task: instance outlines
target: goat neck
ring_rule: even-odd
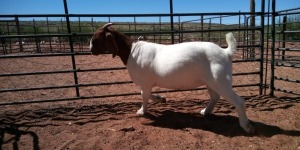
[[[131,52],[131,49],[133,41],[132,39],[124,34],[121,33],[115,30],[110,30],[106,32],[110,32],[114,38],[115,41],[118,47],[118,52],[115,54],[120,57],[124,65],[126,66],[129,56]]]

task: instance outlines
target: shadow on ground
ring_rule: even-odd
[[[270,125],[260,122],[251,121],[252,125],[254,126],[256,130],[254,134],[247,134],[239,125],[239,121],[237,117],[229,115],[211,115],[204,117],[197,113],[188,113],[176,112],[167,110],[160,112],[156,112],[155,115],[149,113],[146,117],[153,121],[145,125],[148,125],[157,127],[168,128],[178,130],[185,130],[188,128],[197,129],[211,132],[229,137],[240,136],[254,136],[271,137],[275,135],[280,135],[280,134],[284,135],[293,136],[300,136],[300,131],[292,130],[286,130],[282,129],[278,126]]]
[[[122,120],[126,114],[134,114],[136,110],[140,107],[141,102],[117,102],[119,103],[98,104],[94,104],[86,106],[81,105],[74,107],[66,107],[38,109],[34,109],[26,105],[26,109],[18,110],[11,110],[6,106],[0,115],[0,149],[4,143],[13,143],[13,148],[18,149],[18,142],[21,137],[25,135],[31,137],[32,144],[34,149],[39,149],[39,138],[37,134],[26,129],[34,127],[59,126],[64,126],[69,122],[78,125],[82,125],[90,123],[104,122],[108,120]],[[150,103],[149,113],[146,117],[149,121],[145,126],[152,126],[177,130],[196,129],[208,131],[229,137],[240,136],[256,136],[271,137],[275,135],[279,135],[300,136],[300,131],[292,130],[285,130],[277,126],[265,124],[266,123],[252,121],[252,124],[256,127],[256,132],[251,135],[245,133],[239,125],[238,118],[234,116],[235,110],[230,104],[223,100],[218,103],[215,112],[216,115],[212,115],[205,117],[197,113],[207,105],[208,101],[206,100],[170,100],[165,104],[160,104]],[[291,107],[300,102],[298,97],[288,98],[290,97],[274,98],[263,96],[254,96],[252,97],[245,97],[247,107],[252,109],[255,111],[272,111],[278,109],[286,109]],[[129,120],[133,122],[139,122],[139,117],[130,117]],[[11,138],[5,139],[5,134],[9,134]]]

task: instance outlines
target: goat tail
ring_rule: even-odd
[[[226,35],[226,41],[228,45],[227,52],[228,50],[229,55],[233,55],[236,50],[236,44],[237,46],[236,41],[234,37],[232,32],[228,33]]]

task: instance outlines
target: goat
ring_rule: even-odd
[[[139,36],[138,39],[138,41],[145,41],[146,40],[145,36]]]
[[[90,41],[90,50],[93,55],[98,55],[105,52],[110,51],[113,58],[119,56],[122,61],[127,68],[132,81],[141,88],[141,93],[143,100],[142,106],[137,112],[138,115],[143,115],[147,113],[148,101],[150,99],[160,102],[165,101],[164,97],[157,95],[151,95],[151,91],[153,87],[159,87],[173,89],[188,89],[206,85],[210,96],[210,101],[207,107],[199,112],[203,115],[207,115],[212,113],[214,107],[221,96],[236,107],[239,118],[240,125],[247,133],[254,133],[254,128],[250,123],[246,115],[244,99],[243,99],[234,92],[232,88],[232,56],[236,49],[236,42],[232,33],[226,33],[226,40],[228,44],[228,48],[224,49],[213,43],[209,42],[191,42],[169,45],[164,45],[142,41],[134,42],[134,40],[110,27],[114,23],[107,23],[101,28],[97,29]]]
[[[24,40],[23,42],[22,40],[21,43],[23,46],[25,44]],[[19,45],[20,43],[18,42],[16,42],[15,45]]]

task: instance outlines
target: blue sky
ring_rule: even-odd
[[[71,14],[157,14],[161,13],[166,14],[170,12],[169,0],[67,0],[69,12]],[[250,0],[173,0],[173,13],[194,13],[217,12],[236,12],[240,11],[245,12],[249,12]],[[0,0],[0,14],[64,14],[64,9],[63,0]],[[283,10],[293,8],[300,7],[300,0],[277,0],[277,10]],[[96,18],[95,21],[127,22],[133,22],[133,18],[115,18],[110,19],[106,18]],[[136,20],[138,22],[159,22],[159,17],[141,17]],[[192,17],[180,17],[181,21],[199,19],[199,15]],[[237,22],[238,18],[225,18],[223,23],[228,23]],[[260,12],[261,6],[261,0],[256,0],[256,10]],[[169,22],[170,17],[161,18],[161,22]],[[49,18],[55,20],[66,19],[64,18]],[[43,20],[46,18],[35,18],[35,20]],[[83,20],[91,20],[91,18],[80,18]],[[266,10],[267,12],[268,0],[266,0]],[[77,20],[77,18],[69,18],[72,20]],[[29,20],[33,18],[22,18]],[[174,21],[178,21],[176,17]]]
[[[117,14],[154,13],[169,13],[169,0],[68,0],[69,13],[76,14]],[[213,12],[233,12],[242,11],[249,12],[249,0],[173,0],[174,13],[190,13]],[[60,14],[64,13],[63,0],[0,0],[0,14]],[[277,9],[280,10],[298,7],[300,7],[300,0],[277,0]],[[256,0],[256,9],[260,11],[260,0]]]

